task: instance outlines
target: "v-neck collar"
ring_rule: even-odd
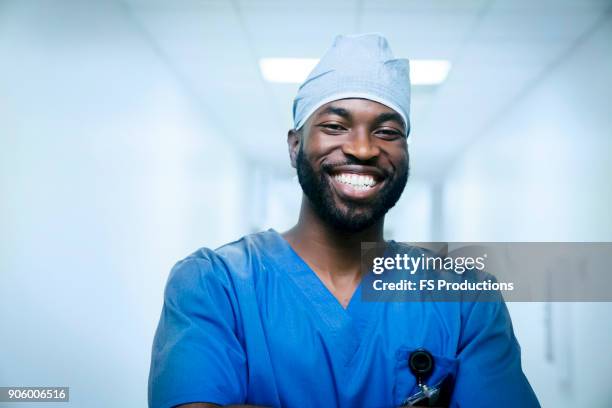
[[[274,252],[271,256],[281,261],[278,267],[283,275],[288,277],[311,304],[338,342],[339,346],[338,350],[345,355],[343,359],[345,365],[349,364],[356,353],[363,339],[367,337],[366,332],[372,323],[371,314],[380,304],[373,302],[363,302],[361,295],[363,279],[356,288],[346,309],[341,304],[307,263],[295,252],[291,246],[277,231],[271,229],[267,231],[276,243]]]

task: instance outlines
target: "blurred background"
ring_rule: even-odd
[[[165,282],[173,263],[200,247],[215,247],[248,233],[272,227],[281,232],[296,222],[301,193],[286,153],[286,132],[291,126],[291,103],[303,68],[324,53],[336,34],[378,31],[387,36],[396,56],[413,59],[412,174],[401,202],[389,213],[387,237],[407,241],[612,241],[612,2],[607,0],[306,0],[123,0],[0,0],[0,386],[71,386],[71,407],[144,407],[152,338],[158,321]],[[612,363],[612,303],[514,303],[509,305],[522,351],[525,371],[544,407],[612,407],[612,390],[609,386]]]

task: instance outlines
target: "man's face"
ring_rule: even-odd
[[[301,131],[301,137],[295,135],[292,156],[302,188],[317,214],[326,222],[338,229],[349,232],[360,231],[370,226],[383,217],[386,213],[399,199],[407,182],[409,170],[409,159],[403,121],[395,111],[381,104],[365,99],[343,99],[323,105],[308,119]]]

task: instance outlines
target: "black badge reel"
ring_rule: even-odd
[[[415,377],[419,391],[413,395],[408,397],[403,403],[402,406],[431,406],[437,402],[440,392],[439,384],[435,386],[429,386],[424,383],[432,375],[435,366],[435,362],[432,354],[425,349],[421,348],[414,351],[410,354],[408,361],[408,367]]]

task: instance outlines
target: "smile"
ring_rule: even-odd
[[[340,173],[333,176],[334,180],[340,183],[345,184],[358,190],[367,190],[372,188],[378,183],[372,175],[363,175],[351,173]]]
[[[386,179],[380,170],[371,167],[357,166],[342,166],[342,168],[336,168],[334,172],[327,173],[335,192],[341,199],[356,202],[369,202],[375,200]]]

